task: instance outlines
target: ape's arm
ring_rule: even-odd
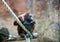
[[[35,21],[32,21],[31,23],[32,27],[31,32],[33,32],[35,27]]]
[[[22,17],[18,17],[21,22],[23,23],[24,21],[23,22]],[[19,25],[16,20],[15,22],[14,20],[14,25]]]
[[[14,21],[14,25],[18,25],[17,21]]]

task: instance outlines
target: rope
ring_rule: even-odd
[[[23,29],[28,33],[26,34],[29,34],[32,39],[32,35],[31,34],[25,27],[18,18],[9,6],[6,2],[5,0],[2,0],[3,3],[6,7],[11,13],[11,14],[17,21],[22,28]]]

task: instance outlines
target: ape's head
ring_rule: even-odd
[[[24,15],[24,20],[29,22],[33,21],[33,17],[32,14],[28,13],[26,13],[25,17]]]

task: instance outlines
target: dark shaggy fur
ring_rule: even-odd
[[[34,30],[35,25],[34,27],[35,21],[33,21],[30,17],[32,16],[26,15],[24,17],[24,22],[21,17],[18,17],[19,19],[26,28],[28,30],[32,33]],[[14,21],[14,25],[17,25],[18,26],[17,29],[19,35],[22,34],[26,34],[26,33],[22,28],[17,22],[18,21]]]

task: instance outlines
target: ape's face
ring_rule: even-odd
[[[30,22],[33,20],[32,17],[32,15],[28,14],[27,13],[24,17],[24,20]]]

